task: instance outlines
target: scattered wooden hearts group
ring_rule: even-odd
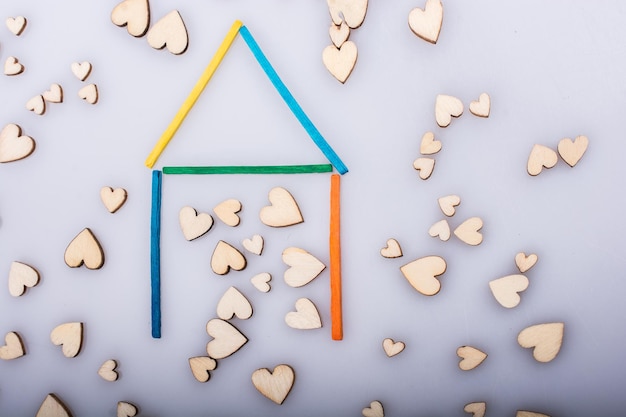
[[[535,144],[531,150],[527,164],[527,171],[529,175],[536,176],[540,174],[544,168],[549,169],[555,166],[558,161],[557,152],[550,148],[543,145]],[[570,167],[574,167],[580,160],[586,151],[589,143],[587,136],[576,136],[574,141],[568,138],[561,139],[557,145],[558,154]]]
[[[518,274],[513,274],[496,279],[489,282],[489,286],[495,298],[499,304],[506,308],[514,308],[520,303],[521,299],[519,294],[527,289],[529,282],[528,278],[524,275]],[[523,251],[515,255],[515,263],[520,273],[524,273],[531,269],[536,263],[538,259],[537,254],[531,254],[527,256]]]
[[[483,237],[480,231],[483,226],[483,222],[481,218],[477,217],[471,217],[463,222],[453,230],[454,235],[466,244],[473,246],[479,245],[483,241]],[[441,210],[447,217],[452,217],[456,212],[456,208],[461,202],[459,195],[448,195],[438,199],[438,203]],[[451,233],[450,225],[446,219],[442,219],[431,226],[428,232],[431,237],[437,237],[443,241],[449,240]]]

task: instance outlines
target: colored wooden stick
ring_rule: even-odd
[[[161,338],[161,317],[160,282],[160,234],[161,212],[161,199],[162,177],[161,171],[155,170],[152,173],[152,196],[151,219],[151,307],[152,329],[152,338]]]
[[[330,236],[329,241],[330,263],[330,282],[331,298],[330,303],[331,325],[331,334],[333,340],[343,340],[342,305],[341,270],[340,222],[340,176],[334,173],[331,177],[330,202]]]
[[[325,173],[332,172],[333,168],[332,164],[318,164],[316,165],[292,165],[270,166],[210,166],[170,167],[163,167],[163,173],[168,175],[177,174],[202,175],[215,174],[296,174],[319,173]]]

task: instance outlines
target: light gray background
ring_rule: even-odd
[[[0,364],[0,415],[33,416],[48,392],[59,394],[76,416],[113,416],[119,399],[134,402],[144,416],[339,416],[358,415],[373,399],[382,401],[387,416],[463,416],[466,402],[487,401],[487,416],[511,416],[520,408],[556,416],[621,415],[624,407],[624,255],[626,223],[622,212],[626,146],[623,135],[626,47],[626,5],[619,1],[444,1],[444,23],[436,46],[417,38],[407,27],[408,12],[424,1],[371,1],[364,25],[350,35],[360,51],[357,66],[345,86],[337,82],[322,65],[321,52],[328,43],[329,14],[324,1],[235,0],[231,1],[151,1],[152,23],[176,7],[189,30],[190,48],[182,57],[155,50],[109,22],[116,1],[2,1],[0,18],[24,14],[30,22],[21,38],[0,27],[0,61],[13,54],[27,67],[23,75],[0,78],[0,123],[17,123],[38,142],[36,152],[25,160],[0,166],[0,270],[6,279],[11,261],[29,262],[42,273],[41,284],[17,299],[0,290],[0,333],[17,330],[25,340],[27,356]],[[242,19],[313,122],[351,169],[342,179],[342,225],[345,341],[330,340],[328,271],[304,288],[293,289],[284,284],[280,251],[289,246],[301,246],[327,263],[328,176],[166,177],[163,190],[163,339],[150,337],[149,238],[150,172],[142,162],[196,81],[235,19]],[[324,158],[286,108],[240,38],[157,165],[323,163]],[[207,321],[216,316],[216,302],[231,284],[248,296],[256,311],[251,319],[234,323],[251,341],[238,352],[220,362],[208,383],[196,382],[186,359],[205,353]],[[231,229],[218,221],[209,235],[188,243],[178,227],[178,209],[187,204],[205,212],[226,198],[239,198],[244,206],[241,226]],[[427,229],[442,217],[436,199],[455,192],[463,198],[452,225],[476,215],[484,219],[484,244],[472,248],[455,239],[443,243],[428,236]],[[534,143],[555,148],[560,138],[588,135],[590,148],[575,169],[561,162],[536,178],[526,174],[525,163]],[[487,281],[516,272],[513,258],[518,251],[537,252],[540,262],[526,274],[531,282],[518,307],[509,311],[496,304]],[[249,255],[247,269],[221,277],[210,272],[209,257],[218,238],[237,244],[257,232],[267,241],[264,256]],[[566,339],[555,361],[542,365],[516,343],[517,332],[531,324],[563,320]],[[305,224],[275,231],[259,223],[258,212],[267,202],[267,191],[278,184],[291,190],[303,210]],[[443,256],[448,264],[439,295],[429,298],[414,291],[398,270],[406,262],[430,254]],[[90,226],[104,247],[107,261],[101,270],[69,269],[62,260],[65,247],[82,228]],[[295,388],[280,407],[255,391],[249,379],[254,369],[288,363],[296,370]],[[437,127],[433,115],[436,94],[456,95],[467,105],[485,91],[492,96],[492,115],[484,120],[467,112],[444,130]],[[86,334],[83,352],[69,360],[48,340],[51,329],[66,321],[84,321]],[[321,311],[323,329],[297,332],[282,321],[299,297],[310,297]],[[432,178],[422,182],[412,167],[422,134],[430,129],[443,143]],[[85,60],[94,64],[88,82],[98,84],[101,100],[93,107],[76,97],[82,83],[71,74],[70,63]],[[43,117],[26,111],[25,102],[55,82],[64,86],[65,103],[51,104]],[[99,200],[99,189],[106,185],[128,189],[127,204],[111,216]],[[455,350],[469,344],[490,354],[475,371],[460,372]],[[110,358],[119,360],[120,380],[108,384],[96,374],[101,363]],[[383,259],[378,252],[390,236],[399,240],[406,255],[398,260]],[[273,274],[271,293],[259,293],[248,280],[263,270]],[[387,359],[381,345],[386,336],[407,343],[402,354]]]

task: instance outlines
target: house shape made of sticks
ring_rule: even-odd
[[[331,335],[333,340],[341,340],[343,336],[341,282],[340,215],[340,175],[347,173],[348,169],[310,120],[278,75],[243,22],[235,21],[217,51],[175,116],[145,161],[146,166],[152,169],[157,160],[176,132],[214,74],[239,33],[257,61],[279,94],[313,141],[327,158],[331,164],[306,165],[248,166],[164,167],[162,171],[152,170],[151,244],[150,258],[151,272],[151,303],[152,337],[161,338],[160,249],[161,205],[161,187],[163,174],[283,174],[330,173],[330,231],[329,236]]]

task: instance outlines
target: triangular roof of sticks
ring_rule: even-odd
[[[307,133],[337,171],[341,174],[348,172],[347,167],[316,128],[279,77],[249,31],[243,23],[237,20],[233,24],[220,46],[198,81],[149,155],[145,162],[147,167],[152,168],[163,151],[170,141],[201,94],[222,61],[236,37],[240,34],[253,54],[255,58],[273,85],[294,115],[305,129]]]

